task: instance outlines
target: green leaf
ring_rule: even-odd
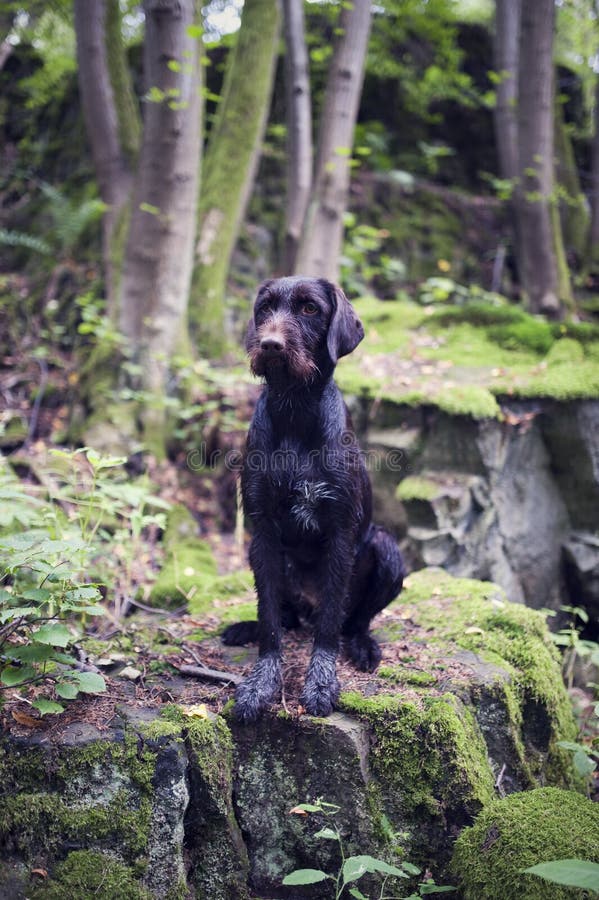
[[[30,667],[16,667],[8,665],[2,670],[0,677],[0,681],[5,685],[10,687],[15,686],[36,676],[36,671]]]
[[[78,672],[73,674],[78,682],[79,688],[80,691],[86,693],[95,693],[104,692],[106,689],[106,684],[104,678],[99,674],[91,672]]]
[[[182,67],[181,63],[174,59],[168,61],[167,65],[168,69],[172,71],[177,73],[181,71]]]
[[[346,883],[357,880],[370,870],[364,863],[364,857],[360,856],[356,856],[354,857],[350,857],[345,860],[342,871],[343,882]]]
[[[574,742],[566,741],[558,741],[557,744],[560,748],[575,752],[586,749],[582,745]]]
[[[6,647],[4,651],[7,657],[23,662],[32,663],[36,663],[45,662],[55,657],[56,650],[50,645],[35,643],[32,643],[23,645]]]
[[[55,690],[57,695],[64,699],[75,699],[79,692],[78,688],[75,684],[68,682],[56,684]]]
[[[54,701],[48,700],[43,698],[39,698],[31,704],[40,712],[42,716],[48,714],[57,714],[64,711],[64,707],[60,704]]]
[[[322,871],[313,869],[298,869],[283,878],[283,885],[305,885],[317,883],[325,880],[331,877]]]
[[[345,882],[355,880],[360,877],[366,872],[374,873],[378,872],[387,875],[406,878],[408,877],[403,870],[371,856],[367,855],[359,855],[357,856],[349,857],[345,862],[343,869],[343,877]]]
[[[358,900],[369,900],[357,887],[349,888],[350,895]]]
[[[201,26],[192,24],[186,27],[186,33],[189,37],[193,39],[197,39],[201,38],[203,34],[203,30]]]
[[[315,833],[314,837],[318,838],[322,838],[335,840],[339,840],[339,834],[332,829],[326,827]]]
[[[581,776],[586,777],[595,771],[596,767],[596,763],[584,750],[578,750],[573,757],[573,764],[576,771]]]
[[[411,875],[418,875],[422,872],[420,868],[410,863],[406,862],[402,862],[402,869],[407,873]]]
[[[44,625],[36,631],[31,633],[31,638],[39,643],[60,647],[66,647],[73,638],[69,630],[65,625],[58,623]]]
[[[0,624],[3,624],[12,619],[30,616],[38,612],[37,608],[33,607],[13,607],[0,611]]]
[[[555,860],[538,864],[523,870],[526,873],[533,874],[554,883],[584,889],[589,889],[599,893],[599,864],[586,860],[570,859]]]
[[[451,892],[456,890],[456,888],[452,886],[439,886],[432,883],[424,883],[419,886],[420,895],[423,896],[431,894],[440,893]]]
[[[43,588],[38,588],[25,591],[21,595],[23,599],[34,601],[41,604],[45,603],[52,597],[52,593],[50,590]]]

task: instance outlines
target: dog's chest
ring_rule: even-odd
[[[270,505],[275,520],[286,542],[296,542],[302,538],[309,540],[318,536],[322,533],[331,506],[335,501],[337,493],[335,487],[322,468],[317,454],[303,453],[282,449],[272,462],[267,476]]]

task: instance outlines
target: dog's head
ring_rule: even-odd
[[[328,375],[339,358],[352,352],[364,336],[363,326],[342,290],[325,279],[295,276],[265,281],[259,288],[246,338],[246,347],[250,356],[250,365],[254,374],[275,377],[281,375],[289,379],[310,382],[320,375]]]

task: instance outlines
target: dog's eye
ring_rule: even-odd
[[[314,315],[318,312],[318,306],[314,303],[309,301],[302,306],[302,313],[309,316]]]

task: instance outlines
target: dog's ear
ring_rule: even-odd
[[[343,291],[336,285],[326,282],[328,293],[332,301],[333,311],[329,326],[327,338],[327,348],[332,362],[336,363],[339,358],[352,352],[364,337],[364,329],[361,322]]]

